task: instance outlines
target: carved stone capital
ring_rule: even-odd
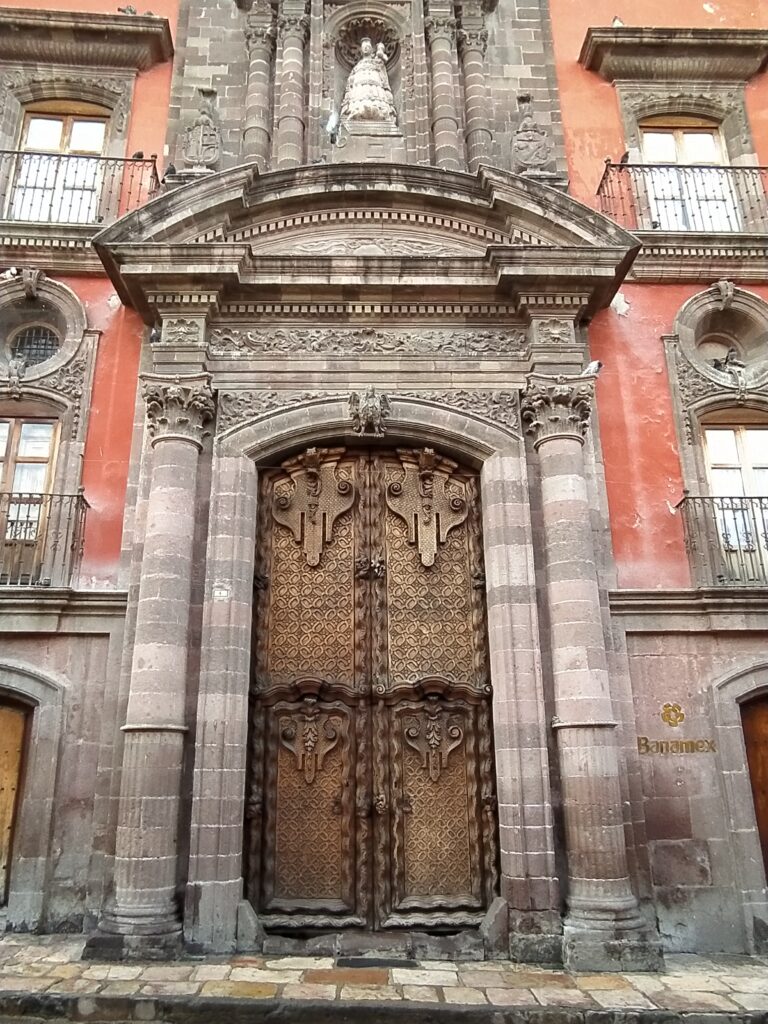
[[[215,403],[208,374],[184,378],[177,376],[173,378],[146,375],[143,379],[143,394],[146,404],[148,428],[154,446],[163,440],[182,440],[193,444],[200,448],[207,433],[206,426],[214,417]]]
[[[279,38],[283,44],[288,37],[297,37],[303,45],[307,38],[309,30],[309,17],[305,14],[281,14],[278,20],[278,26]]]
[[[546,441],[555,438],[572,438],[583,444],[594,398],[595,377],[565,376],[552,377],[543,375],[532,374],[527,377],[527,386],[521,400],[521,414],[527,432],[534,437],[534,447],[537,448]]]
[[[263,15],[255,17],[249,16],[244,33],[246,45],[249,56],[253,56],[260,49],[264,50],[266,55],[270,56],[274,49],[277,33],[275,23],[266,20]]]
[[[456,35],[456,19],[450,16],[444,15],[438,16],[429,16],[425,21],[425,27],[428,40],[431,46],[436,40],[447,40],[452,43],[455,39]]]
[[[174,316],[162,318],[161,343],[175,345],[198,345],[203,343],[205,338],[205,316],[195,317]]]
[[[460,55],[464,58],[469,51],[478,51],[483,57],[486,53],[488,40],[488,31],[484,28],[460,28],[457,35],[459,51]]]

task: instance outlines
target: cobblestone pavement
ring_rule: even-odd
[[[575,974],[499,962],[419,961],[415,967],[342,967],[326,957],[278,957],[239,955],[228,958],[187,959],[170,963],[103,963],[80,960],[84,941],[70,937],[35,937],[7,934],[0,939],[0,994],[26,992],[131,997],[181,996],[264,1000],[277,998],[284,1000],[398,1002],[507,1007],[564,1007],[587,1010],[655,1010],[715,1012],[768,1011],[768,957],[668,955],[664,974]]]

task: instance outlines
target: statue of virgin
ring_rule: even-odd
[[[383,42],[379,42],[374,50],[372,42],[368,37],[361,40],[361,56],[351,71],[347,81],[340,114],[342,121],[371,121],[396,125],[397,119],[392,91],[390,86],[386,67],[387,57]]]

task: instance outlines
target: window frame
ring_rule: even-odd
[[[739,470],[741,474],[743,495],[728,495],[728,497],[768,497],[768,494],[761,494],[755,482],[755,469],[768,470],[768,452],[764,464],[754,463],[749,455],[746,433],[751,430],[768,431],[768,423],[750,422],[715,423],[706,420],[701,424],[702,436],[702,446],[710,495],[716,497],[712,473],[715,469]],[[708,433],[712,431],[727,431],[734,432],[738,463],[715,463],[711,457]]]
[[[0,493],[38,493],[46,496],[51,493],[54,479],[61,432],[61,421],[58,417],[12,416],[0,415],[0,423],[9,423],[9,429],[4,452],[0,452]],[[49,453],[47,457],[31,456],[19,457],[18,452],[22,429],[25,423],[47,423],[53,425]],[[42,490],[38,492],[14,492],[12,484],[18,464],[48,465]]]

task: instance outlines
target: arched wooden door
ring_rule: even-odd
[[[478,925],[497,888],[497,833],[478,483],[476,476],[430,450],[358,451],[313,448],[263,476],[257,558],[247,837],[247,891],[265,926],[283,930],[337,927],[392,928],[452,928]]]
[[[741,712],[750,778],[754,801],[758,830],[766,873],[768,877],[768,695],[764,694],[741,705]]]
[[[26,711],[19,706],[0,701],[0,906],[4,906],[7,900],[10,874],[14,827],[17,815],[26,728]]]

